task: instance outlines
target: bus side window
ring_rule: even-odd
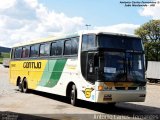
[[[56,55],[59,56],[57,55],[62,55],[62,51],[63,41],[59,40],[61,41],[57,41],[57,48]]]
[[[61,40],[53,42],[51,44],[51,56],[58,56],[62,55],[62,50],[63,46],[62,48],[63,44],[63,41]]]
[[[26,46],[22,48],[22,58],[26,58],[30,56],[29,55],[30,46]]]
[[[83,35],[82,38],[82,51],[84,51],[95,47],[96,46],[95,41],[95,35],[93,34],[89,34],[91,35]]]
[[[64,55],[71,55],[71,40],[66,40],[64,44]]]
[[[87,35],[83,35],[82,38],[82,51],[86,50],[87,48],[87,43],[88,43],[87,39]]]
[[[51,43],[51,56],[55,56],[56,54],[57,49],[57,45],[56,42],[52,42],[54,43]]]
[[[16,47],[14,54],[14,58],[19,58],[17,59],[21,58],[22,51],[22,47],[18,47],[17,49]]]
[[[34,44],[36,45],[32,45],[30,49],[30,57],[38,57],[39,55],[39,44]]]
[[[77,37],[73,38],[72,38],[65,41],[64,46],[64,55],[76,55],[78,52],[78,44],[79,38]]]
[[[42,57],[50,55],[49,54],[49,44],[47,43],[43,43],[45,44],[41,44],[40,47],[40,56]]]
[[[71,50],[72,48],[71,53],[72,55],[76,55],[78,53],[79,41],[79,37],[75,37],[77,38],[71,38]]]

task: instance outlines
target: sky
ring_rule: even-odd
[[[1,4],[0,5],[0,46],[11,47],[15,44],[27,42],[36,39],[49,36],[66,33],[71,33],[76,32],[80,30],[87,30],[86,24],[91,25],[88,29],[95,30],[99,30],[103,31],[121,33],[134,34],[134,30],[138,28],[141,25],[147,22],[152,19],[160,19],[160,0],[142,0],[144,1],[148,2],[155,1],[156,5],[155,6],[141,7],[126,7],[124,4],[119,2],[126,2],[124,1],[130,2],[135,1],[133,0],[0,0]],[[143,2],[140,0],[134,0],[136,1]]]

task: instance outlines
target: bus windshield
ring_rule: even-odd
[[[144,67],[143,58],[143,54],[132,53],[116,52],[104,52],[104,77],[105,81],[132,81],[130,82],[136,81],[138,82],[146,80],[144,78]]]
[[[144,57],[142,43],[140,38],[134,37],[123,36],[109,35],[104,35],[102,34],[97,36],[98,44],[99,48],[105,48],[100,52],[103,52],[103,59],[100,64],[102,65],[101,68],[102,66],[101,70],[103,70],[103,79],[105,79],[105,81],[136,81],[138,82],[145,81],[144,70]]]

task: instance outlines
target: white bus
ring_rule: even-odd
[[[76,105],[77,99],[98,103],[109,103],[114,104],[117,102],[142,102],[145,100],[146,92],[145,68],[144,63],[144,51],[141,39],[135,36],[120,34],[107,33],[103,32],[98,32],[89,31],[85,32],[81,32],[74,34],[67,35],[56,37],[50,37],[26,44],[21,44],[16,46],[12,48],[11,54],[10,71],[10,82],[18,86],[21,92],[28,92],[29,89],[65,96],[69,98],[72,105]]]

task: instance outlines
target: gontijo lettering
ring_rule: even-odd
[[[24,62],[23,64],[23,68],[41,68],[41,62]]]

